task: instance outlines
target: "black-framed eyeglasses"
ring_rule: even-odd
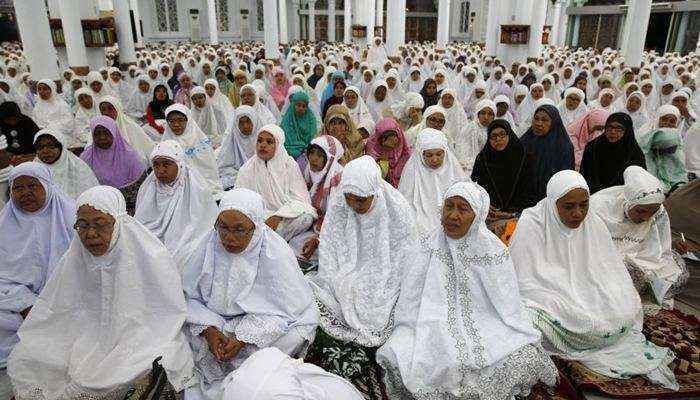
[[[217,220],[214,226],[217,231],[218,231],[220,235],[231,235],[238,239],[242,239],[247,237],[251,235],[255,231],[255,227],[248,229],[234,228],[230,228],[221,222]]]
[[[77,220],[73,227],[77,232],[82,233],[87,233],[91,228],[97,233],[106,233],[112,228],[112,224],[108,222],[97,222],[91,223],[87,221],[83,220]]]

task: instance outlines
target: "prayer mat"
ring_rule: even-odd
[[[530,395],[525,400],[585,400],[585,397],[579,395],[566,377],[560,371],[559,375],[557,387],[550,387],[540,382],[532,388]]]
[[[596,392],[609,397],[620,399],[666,399],[679,398],[683,399],[700,398],[700,321],[696,318],[682,313],[676,310],[661,310],[656,314],[645,318],[643,332],[647,339],[659,346],[668,347],[675,352],[676,358],[671,365],[680,386],[679,391],[675,392],[654,384],[642,377],[637,377],[630,379],[616,379],[604,376],[594,372],[577,362],[562,360],[555,357],[554,360],[561,373],[566,376],[579,393],[586,391]]]

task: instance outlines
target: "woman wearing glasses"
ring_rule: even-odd
[[[188,306],[187,332],[194,355],[198,385],[188,390],[187,397],[221,398],[223,379],[232,371],[238,368],[251,354],[264,347],[276,347],[292,357],[303,357],[314,337],[317,324],[317,312],[311,289],[302,274],[293,251],[283,239],[265,224],[265,204],[260,195],[248,189],[238,188],[225,192],[221,200],[215,227],[202,240],[186,263],[187,267],[183,280]]]

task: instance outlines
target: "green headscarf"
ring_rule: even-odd
[[[640,147],[645,156],[648,172],[657,177],[664,184],[666,193],[677,185],[688,183],[687,174],[683,157],[683,143],[679,129],[674,128],[656,128],[638,138]]]
[[[300,116],[296,115],[296,104],[300,102],[304,102],[308,105],[310,101],[309,97],[303,90],[292,94],[289,106],[281,122],[281,127],[284,131],[286,137],[284,145],[289,155],[296,158],[303,152],[311,141],[316,136],[317,130],[317,122],[312,110],[308,106],[305,113]]]

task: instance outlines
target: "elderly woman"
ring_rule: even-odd
[[[496,107],[494,102],[490,100],[483,100],[474,107],[476,118],[472,121],[463,123],[462,127],[459,132],[455,137],[455,153],[462,167],[469,177],[473,169],[475,161],[477,156],[487,141],[487,129],[489,125],[494,119],[496,115]]]
[[[348,113],[348,109],[344,106],[336,105],[330,108],[324,121],[323,133],[331,136],[339,140],[343,147],[344,153],[338,162],[343,166],[354,159],[358,158],[365,154],[365,144],[363,139],[351,117]]]
[[[239,170],[236,180],[235,187],[253,190],[262,196],[265,207],[265,223],[288,241],[310,228],[317,215],[311,203],[308,191],[298,165],[285,149],[285,135],[283,130],[275,125],[265,125],[257,132],[256,154],[247,161]]]
[[[678,384],[668,365],[674,358],[673,353],[646,340],[642,332],[642,305],[629,274],[604,222],[595,213],[589,213],[589,190],[584,178],[574,170],[563,170],[554,175],[548,183],[546,197],[535,206],[524,211],[519,220],[510,248],[518,279],[520,292],[531,315],[532,322],[543,334],[545,348],[562,358],[576,360],[597,373],[618,379],[640,375],[667,388],[678,389]]]
[[[409,205],[400,192],[383,180],[375,160],[369,156],[364,156],[348,163],[345,167],[339,187],[331,196],[320,236],[318,273],[310,277],[320,312],[321,329],[308,357],[325,369],[367,386],[371,376],[378,374],[373,354],[388,338],[394,327],[394,308],[401,289],[401,279],[406,269],[415,261],[417,242],[414,217]]]
[[[436,226],[422,239],[419,253],[404,278],[394,317],[395,327],[389,339],[377,352],[377,361],[386,371],[385,380],[390,398],[416,399],[427,393],[440,398],[506,399],[529,394],[531,388],[540,380],[553,387],[559,372],[539,345],[540,333],[531,325],[518,293],[518,285],[513,263],[506,247],[485,225],[489,209],[489,196],[482,187],[470,182],[457,182],[441,195],[441,226]]]
[[[237,188],[225,193],[221,201],[216,222],[205,237],[198,242],[192,255],[186,263],[187,267],[183,280],[188,305],[187,332],[194,355],[199,385],[186,391],[198,398],[221,398],[223,379],[253,353],[266,347],[276,347],[292,357],[302,357],[313,340],[317,324],[317,314],[312,291],[302,274],[293,251],[284,240],[265,224],[266,209],[263,198],[258,194],[245,188]]]
[[[401,128],[396,121],[392,118],[387,117],[378,122],[375,132],[368,140],[366,146],[366,153],[374,158],[380,167],[383,179],[390,183],[393,187],[398,188],[400,179],[405,165],[411,155],[411,148],[407,141]]]
[[[55,183],[51,172],[46,166],[35,162],[27,162],[13,168],[9,175],[10,201],[0,212],[0,280],[0,348],[0,391],[11,392],[12,388],[3,384],[8,380],[5,368],[10,352],[19,339],[16,333],[22,324],[53,271],[56,264],[66,251],[74,235],[72,227],[75,221],[75,202],[67,196]],[[23,244],[18,246],[20,240]]]
[[[659,304],[669,305],[674,296],[679,293],[688,276],[684,262],[680,256],[673,252],[669,217],[663,205],[665,198],[661,183],[640,166],[629,166],[624,173],[624,185],[612,187],[601,191],[591,197],[591,208],[605,223],[612,236],[613,241],[622,255],[626,266],[640,295],[644,295],[647,290],[651,289],[655,302]]]
[[[127,214],[124,198],[116,188],[99,186],[82,193],[77,202],[76,237],[58,263],[18,333],[20,339],[8,362],[8,371],[18,398],[54,399],[59,398],[122,398],[130,391],[142,392],[154,381],[154,391],[173,396],[193,382],[192,357],[182,329],[188,314],[180,278],[170,252],[143,226]]]
[[[216,218],[216,204],[207,183],[198,171],[188,167],[182,147],[176,141],[166,140],[156,145],[150,159],[153,171],[144,181],[138,192],[134,217],[152,232],[170,250],[182,273],[183,266],[181,261],[188,256],[193,244],[210,230]]]
[[[403,171],[398,189],[407,200],[415,212],[418,232],[425,232],[439,225],[439,207],[441,200],[441,196],[452,182],[468,179],[462,169],[456,157],[450,148],[445,137],[441,132],[431,128],[425,128],[418,136],[417,143]]]

